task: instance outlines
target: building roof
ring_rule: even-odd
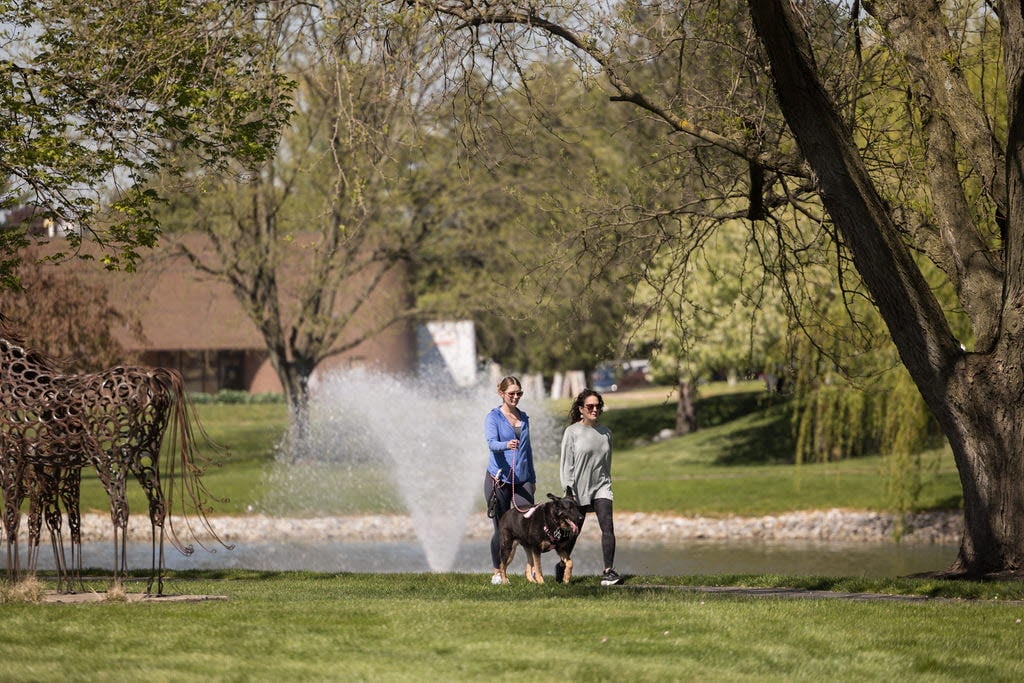
[[[141,325],[144,339],[132,334],[127,324],[115,335],[127,350],[191,351],[220,349],[261,350],[266,348],[261,334],[225,281],[199,271],[179,250],[181,242],[210,262],[217,262],[210,238],[200,233],[165,236],[157,247],[143,251],[135,272],[109,272],[94,262],[74,259],[60,265],[72,269],[86,284],[107,287],[111,305]],[[394,273],[384,279],[371,297],[369,305],[355,316],[342,340],[357,338],[379,318],[389,314],[397,302],[407,300],[404,273]],[[294,249],[290,252],[282,286],[283,310],[295,299],[287,294],[298,286],[306,270],[303,266],[315,250],[315,236],[311,235],[308,241],[293,240]],[[359,358],[376,358],[381,355],[394,356],[396,343],[414,348],[411,330],[402,328],[390,330],[355,349]],[[63,247],[58,239],[42,250],[53,253]],[[83,244],[83,251],[96,250],[96,245]],[[396,336],[409,335],[411,341],[396,341]],[[342,299],[339,308],[347,304]]]

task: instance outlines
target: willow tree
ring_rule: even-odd
[[[48,220],[75,227],[68,237],[72,248],[82,237],[103,243],[103,263],[109,268],[133,268],[139,247],[152,246],[160,233],[152,208],[160,198],[148,183],[157,172],[180,173],[183,154],[198,161],[198,169],[223,170],[232,161],[263,160],[273,149],[284,114],[285,81],[274,69],[274,46],[263,41],[261,27],[269,18],[250,3],[171,0],[159,3],[114,0],[98,4],[79,0],[0,2],[0,128],[2,135],[0,210],[27,206],[29,221]],[[0,235],[0,277],[6,285],[17,285],[18,250],[28,243],[27,224],[13,224],[9,217]]]
[[[481,52],[518,62],[542,48],[566,50],[577,56],[584,72],[600,77],[613,100],[634,106],[692,142],[693,154],[710,151],[733,159],[715,181],[749,200],[748,221],[772,223],[777,208],[787,204],[818,220],[833,246],[837,275],[853,269],[863,289],[842,289],[844,295],[867,296],[882,317],[901,360],[952,448],[962,484],[965,528],[953,571],[975,576],[1024,569],[1024,266],[1024,15],[1018,2],[829,2],[822,0],[747,0],[746,6],[717,2],[668,3],[406,2],[431,8],[445,35],[455,42],[471,39]],[[671,56],[683,82],[687,74],[716,73],[720,86],[712,97],[686,96],[668,79],[652,83],[641,65]],[[970,324],[970,334],[957,335],[916,258],[930,259],[956,293],[958,306]],[[697,46],[710,36],[729,51],[729,60],[708,62]],[[711,206],[704,200],[695,210],[736,212],[735,201]],[[761,85],[775,94],[771,100],[749,100]],[[786,224],[777,220],[778,240],[789,248]]]

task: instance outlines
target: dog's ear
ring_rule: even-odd
[[[547,495],[549,499],[556,502],[562,499],[560,499],[560,498],[551,493],[548,493]]]
[[[565,490],[565,497],[569,498],[576,499],[576,496],[571,486],[567,486]]]

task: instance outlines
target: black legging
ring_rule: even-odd
[[[498,569],[500,564],[500,535],[498,531],[498,524],[502,515],[512,507],[511,493],[511,486],[505,482],[495,488],[495,479],[485,470],[484,491],[485,501],[489,501],[493,491],[496,496],[495,513],[492,520],[494,529],[490,544],[491,555],[494,569]],[[534,482],[521,483],[515,482],[515,495],[517,507],[524,509],[533,506],[536,486]]]
[[[614,561],[616,546],[613,521],[613,505],[612,500],[603,498],[595,498],[589,505],[581,506],[581,510],[585,513],[595,512],[601,531],[601,543],[603,560],[605,569],[610,569],[614,567]],[[580,533],[582,533],[583,523],[580,523]],[[572,548],[568,548],[570,553]]]

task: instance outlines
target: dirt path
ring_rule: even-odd
[[[988,603],[994,601],[957,598],[934,597],[928,596],[832,591],[779,587],[764,588],[731,586],[681,586],[658,584],[647,584],[626,582],[621,588],[652,590],[675,590],[694,593],[735,595],[747,597],[797,599],[829,599],[872,602],[969,603]],[[997,604],[1024,605],[1024,600],[999,600]]]

